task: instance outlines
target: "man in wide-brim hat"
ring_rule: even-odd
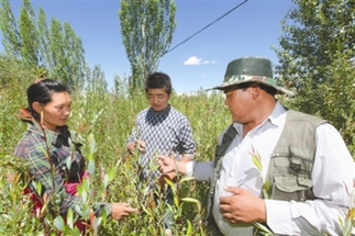
[[[353,189],[353,160],[339,132],[328,122],[317,117],[287,109],[275,98],[276,94],[294,95],[291,91],[276,85],[272,75],[271,63],[268,59],[259,57],[245,57],[229,62],[222,85],[212,88],[222,90],[226,94],[225,102],[232,116],[233,122],[220,136],[213,161],[205,163],[193,161],[186,163],[176,162],[167,157],[159,157],[161,171],[165,173],[177,169],[180,173],[195,177],[196,180],[206,180],[211,182],[208,206],[209,232],[213,235],[258,235],[265,231],[275,235],[343,235],[342,224],[349,209],[349,196],[346,189]]]
[[[234,60],[229,63],[225,74],[223,83],[220,85],[206,90],[223,90],[232,86],[236,85],[249,84],[253,82],[258,83],[269,88],[274,91],[275,94],[283,94],[291,96],[296,95],[292,91],[277,85],[273,75],[271,63],[267,58],[259,57],[245,57]]]

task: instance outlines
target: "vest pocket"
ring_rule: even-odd
[[[271,198],[275,200],[292,201],[290,200],[299,201],[305,201],[306,199],[305,192],[309,190],[313,185],[312,181],[311,180],[296,176],[275,176],[275,182],[274,186],[272,190]]]

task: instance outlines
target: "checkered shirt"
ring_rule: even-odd
[[[40,127],[29,123],[26,131],[16,147],[14,154],[19,157],[24,159],[29,165],[28,170],[30,175],[35,182],[40,182],[43,190],[41,194],[42,196],[45,192],[49,197],[58,189],[56,198],[60,205],[60,210],[62,214],[66,214],[69,208],[75,211],[75,206],[83,203],[81,197],[72,195],[66,191],[65,184],[67,182],[79,182],[85,166],[85,160],[79,151],[80,144],[69,145],[70,139],[70,134],[66,126],[61,128],[60,133],[56,133],[52,131],[45,129],[45,136]],[[109,216],[111,213],[111,204],[105,203],[97,203],[94,207],[94,211],[97,215],[104,208]],[[73,146],[76,149],[74,153],[70,171],[67,168],[67,158],[71,156]],[[55,167],[54,187],[51,169],[51,162]],[[46,139],[47,141],[53,140],[49,146],[50,160],[48,158],[48,152],[46,146]]]
[[[179,160],[183,155],[188,156],[193,160],[195,153],[195,143],[193,139],[192,130],[187,117],[170,105],[167,108],[159,112],[154,111],[152,108],[148,108],[140,112],[137,116],[136,121],[136,125],[132,130],[131,135],[127,141],[127,144],[136,140],[141,140],[146,142],[146,152],[140,155],[138,162],[142,170],[141,177],[148,181],[149,187],[153,187],[155,182],[161,174],[158,169],[154,161],[157,154],[168,155],[172,153]]]

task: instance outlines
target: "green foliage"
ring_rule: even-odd
[[[10,57],[17,58],[20,56],[20,47],[21,47],[19,38],[19,34],[15,18],[11,10],[11,8],[8,0],[1,0],[0,9],[0,28],[2,32],[2,39],[3,37],[2,43],[4,47],[6,54],[10,56]]]
[[[275,48],[280,64],[277,68],[277,73],[284,86],[293,88],[297,94],[295,98],[285,102],[292,108],[327,119],[341,132],[352,155],[355,156],[354,137],[354,128],[355,98],[353,94],[355,82],[355,65],[353,60],[355,53],[355,2],[351,0],[325,0],[321,1],[311,0],[293,0],[294,6],[290,9],[282,23],[283,34],[280,38],[280,48]]]
[[[19,30],[21,41],[21,47],[20,51],[22,60],[27,68],[32,68],[38,65],[38,44],[37,39],[36,28],[34,20],[34,12],[29,0],[23,0],[23,5],[20,10],[19,25]]]
[[[37,23],[35,13],[30,3],[30,0],[23,0],[23,5],[20,9],[19,19],[17,24],[10,7],[9,0],[1,0],[0,15],[0,29],[3,34],[3,43],[6,55],[10,57],[18,60],[28,69],[33,70],[33,74],[37,76],[46,77],[59,78],[67,84],[70,89],[83,89],[85,80],[85,75],[86,65],[84,55],[85,53],[81,39],[75,33],[67,21],[62,25],[60,21],[51,17],[50,28],[48,26],[44,10],[40,8]]]
[[[172,40],[172,36],[176,26],[175,18],[176,6],[174,1],[168,0],[163,0],[159,1],[153,0],[146,0],[140,1],[130,0],[120,1],[121,7],[119,11],[119,15],[121,26],[121,32],[127,56],[131,65],[132,75],[130,78],[130,85],[131,89],[144,90],[144,80],[147,76],[149,74],[157,70],[159,59],[164,55]]]
[[[111,94],[89,89],[83,92],[72,92],[72,113],[68,126],[75,131],[73,135],[74,139],[84,144],[82,151],[87,160],[89,172],[93,175],[79,187],[79,192],[86,202],[80,210],[85,218],[90,217],[87,211],[94,202],[130,202],[131,206],[139,208],[140,212],[132,215],[120,221],[114,221],[104,215],[97,219],[88,234],[96,235],[164,235],[163,220],[166,209],[170,208],[173,213],[175,222],[171,232],[175,235],[205,235],[203,221],[204,217],[209,184],[199,182],[189,179],[180,178],[178,184],[173,193],[175,199],[173,206],[160,199],[154,201],[153,192],[146,192],[146,183],[139,181],[137,156],[130,156],[126,150],[125,143],[129,135],[137,113],[149,105],[144,94],[128,97],[117,94]],[[68,214],[66,225],[61,217],[52,217],[45,208],[42,214],[46,220],[42,222],[32,215],[32,207],[28,196],[21,194],[26,182],[18,181],[11,181],[7,179],[7,173],[19,173],[24,171],[20,159],[13,156],[13,150],[25,130],[25,125],[14,115],[18,113],[18,107],[26,107],[25,90],[31,82],[26,83],[12,86],[2,90],[0,101],[4,108],[0,110],[1,123],[0,170],[0,194],[2,198],[0,234],[9,235],[36,235],[46,232],[51,236],[60,229],[67,235],[77,235],[76,228],[71,226],[70,222],[74,222],[77,216],[74,212]],[[178,96],[174,93],[170,103],[186,115],[190,121],[198,148],[197,159],[202,160],[210,160],[213,156],[217,138],[220,133],[231,121],[229,113],[223,104],[223,97],[218,93],[208,95],[202,92],[196,96]]]
[[[13,86],[18,87],[20,82],[21,83],[28,84],[29,81],[34,81],[36,77],[34,76],[33,76],[32,72],[26,69],[19,60],[16,59],[16,58],[5,55],[0,54],[0,89]]]

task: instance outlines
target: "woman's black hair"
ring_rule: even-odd
[[[159,72],[156,72],[151,74],[146,78],[145,85],[145,93],[146,91],[147,93],[148,89],[164,89],[168,95],[169,94],[170,94],[172,90],[172,85],[170,77],[167,74]]]
[[[40,80],[40,81],[29,86],[27,90],[27,95],[28,107],[26,108],[27,112],[28,110],[35,120],[40,120],[40,115],[34,110],[32,106],[33,102],[38,102],[43,105],[45,105],[50,102],[51,102],[53,93],[56,92],[69,92],[67,86],[59,81],[55,79],[45,78],[47,79]]]

